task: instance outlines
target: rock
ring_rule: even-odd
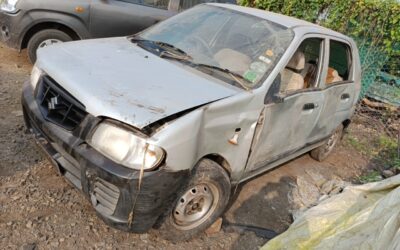
[[[58,247],[59,246],[59,242],[58,241],[54,241],[49,244],[53,247]]]
[[[207,236],[211,236],[218,233],[219,232],[220,232],[222,226],[222,222],[223,222],[222,218],[218,218],[214,223],[215,224],[213,224],[205,231]]]
[[[346,182],[341,180],[337,180],[333,179],[326,182],[321,188],[321,192],[325,195],[329,195],[329,196],[337,194],[343,191],[344,188],[350,184]]]
[[[385,178],[389,178],[395,175],[395,173],[393,171],[389,170],[384,170],[383,172],[382,170],[382,174]]]
[[[26,226],[28,229],[32,228],[33,223],[31,223],[33,222],[29,220],[26,225]]]
[[[148,234],[147,233],[145,234],[140,234],[139,239],[140,237],[140,240],[144,241],[148,239]]]
[[[22,196],[17,194],[18,195],[14,195],[10,198],[14,201],[16,201],[22,198]]]
[[[38,249],[35,243],[30,243],[32,244],[28,244],[21,247],[22,250],[34,250]]]
[[[59,241],[61,243],[65,241],[65,239],[64,238],[60,238]]]
[[[327,181],[322,175],[317,172],[312,171],[310,170],[306,170],[306,172],[312,179],[314,183],[317,187],[322,187],[323,184],[327,182]]]
[[[303,206],[308,207],[309,207],[315,204],[318,200],[320,196],[319,188],[312,183],[308,181],[304,178],[300,176],[298,176],[296,181],[298,193],[299,194],[300,202]]]
[[[8,226],[12,226],[13,224],[13,222],[11,220],[9,223],[8,221],[6,225]]]
[[[15,110],[17,111],[12,111],[12,114],[16,116],[16,117],[20,117],[23,116],[23,112],[20,110]]]

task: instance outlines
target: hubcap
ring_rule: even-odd
[[[205,184],[200,184],[193,187],[189,189],[182,195],[173,211],[173,218],[175,223],[178,228],[185,230],[189,230],[198,226],[210,217],[213,213],[218,203],[219,197],[219,193],[217,187],[211,183]]]
[[[54,44],[62,43],[62,41],[58,39],[49,39],[45,40],[41,43],[39,44],[39,48],[43,48]]]

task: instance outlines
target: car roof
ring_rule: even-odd
[[[329,35],[342,38],[348,40],[352,40],[352,39],[340,33],[313,23],[308,22],[303,20],[288,16],[255,8],[245,7],[237,5],[228,4],[214,3],[210,3],[206,4],[224,8],[233,10],[247,14],[251,15],[277,23],[288,28],[292,28],[293,29],[302,27],[304,28],[309,27],[319,31],[323,34]]]

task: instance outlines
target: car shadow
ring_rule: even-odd
[[[253,190],[253,185],[246,185],[247,182],[239,185],[236,191],[232,197],[230,206],[224,219],[223,228],[225,232],[234,232],[239,234],[238,238],[232,246],[232,249],[257,249],[271,239],[286,230],[292,222],[290,211],[291,207],[288,196],[291,192],[295,184],[295,179],[289,176],[283,176],[277,181],[268,181],[268,175],[258,177],[267,181],[260,187],[255,187]],[[250,197],[246,198],[249,193],[252,193]],[[260,184],[260,179],[256,181]]]

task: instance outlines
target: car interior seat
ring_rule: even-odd
[[[285,68],[281,73],[282,77],[282,84],[281,91],[285,92],[288,91],[293,91],[301,89],[305,88],[304,87],[304,78],[301,74],[305,67],[305,57],[303,52],[299,51],[297,51],[293,56],[286,67]]]
[[[343,79],[338,73],[338,71],[333,68],[329,67],[328,70],[326,81],[327,84],[331,84],[336,82],[340,82],[344,80]]]

